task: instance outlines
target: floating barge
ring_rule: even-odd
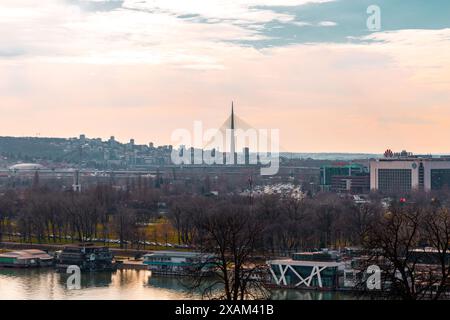
[[[271,260],[267,262],[272,278],[269,285],[274,287],[295,288],[321,290],[337,290],[339,286],[340,275],[344,273],[345,264],[340,259],[336,252],[321,251],[317,252],[308,252],[294,253],[291,259]]]
[[[0,267],[17,268],[28,268],[47,267],[52,266],[54,261],[53,257],[44,251],[35,249],[28,249],[30,250],[25,250],[9,252],[0,254]]]
[[[56,267],[58,271],[65,272],[69,266],[74,265],[80,267],[81,271],[112,271],[117,269],[117,265],[113,261],[114,257],[109,248],[101,246],[96,246],[92,244],[83,244],[81,245],[67,246],[61,251],[57,252],[56,257]]]
[[[213,269],[210,260],[212,256],[196,252],[166,251],[159,251],[150,253],[143,256],[144,259],[143,264],[147,265],[149,270],[154,274],[163,275],[188,276],[198,272],[204,274],[213,273]]]

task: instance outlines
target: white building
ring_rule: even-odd
[[[407,193],[414,190],[422,190],[426,191],[435,190],[439,190],[445,188],[450,188],[450,158],[446,157],[434,158],[430,156],[415,156],[409,155],[405,157],[396,157],[392,156],[370,161],[370,186],[371,190],[378,190],[384,193]]]
[[[341,261],[336,252],[321,251],[317,252],[305,252],[293,254],[291,259],[284,259],[267,261],[271,275],[271,283],[276,286],[297,288],[318,288],[335,289],[339,287],[339,278],[345,267],[345,263]]]

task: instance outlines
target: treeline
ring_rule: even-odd
[[[220,272],[218,282],[224,290],[216,291],[211,285],[203,289],[206,296],[230,300],[240,300],[248,298],[263,298],[267,296],[267,291],[260,276],[269,274],[265,262],[270,258],[295,252],[322,248],[343,249],[347,246],[354,246],[359,254],[354,267],[363,288],[367,288],[366,268],[375,266],[380,269],[382,277],[380,284],[382,290],[365,292],[369,295],[375,294],[379,297],[410,300],[425,299],[450,299],[450,205],[446,193],[438,195],[419,193],[410,195],[407,200],[403,198],[381,199],[374,194],[370,202],[358,204],[348,198],[330,194],[321,194],[313,198],[297,199],[268,196],[255,199],[240,197],[213,199],[201,197],[179,197],[171,200],[170,218],[177,231],[179,242],[196,244],[203,251],[214,256],[211,262]],[[202,277],[198,275],[196,288],[202,288]]]
[[[335,248],[361,244],[371,223],[381,215],[382,210],[380,202],[357,205],[349,198],[343,198],[335,194],[323,194],[303,199],[285,198],[270,195],[256,198],[233,196],[220,199],[216,198],[197,196],[178,196],[170,198],[169,217],[176,230],[179,243],[191,244],[196,242],[196,236],[199,232],[196,222],[198,217],[204,216],[211,212],[237,206],[236,211],[240,211],[245,218],[250,211],[254,223],[260,223],[264,225],[264,231],[261,235],[264,249],[276,255],[287,255],[296,251],[317,248],[331,247]]]
[[[357,204],[351,198],[329,193],[324,193],[302,199],[286,198],[275,195],[270,195],[259,197],[245,197],[232,195],[220,196],[209,196],[186,194],[171,194],[144,181],[139,180],[122,188],[117,189],[109,184],[98,185],[79,193],[50,190],[44,187],[33,187],[23,191],[6,190],[0,197],[0,240],[3,234],[20,234],[21,240],[26,242],[55,241],[62,239],[73,239],[73,241],[89,241],[89,239],[106,239],[114,235],[124,242],[134,242],[143,236],[139,232],[140,227],[161,217],[158,211],[158,206],[167,204],[165,215],[175,231],[177,243],[181,245],[197,245],[199,232],[198,219],[216,211],[232,207],[246,217],[251,211],[253,221],[263,225],[261,243],[265,250],[273,255],[288,255],[293,252],[321,248],[340,248],[365,245],[373,227],[383,219],[388,212],[392,213],[396,204],[402,208],[410,208],[414,206],[415,210],[428,212],[432,209],[448,210],[447,195],[412,195],[406,204],[400,204],[398,200],[383,204],[380,198],[375,195],[366,203]],[[420,245],[432,245],[425,240],[421,239]]]
[[[150,221],[154,220],[158,217],[157,210],[160,197],[159,189],[137,186],[133,189],[116,189],[108,184],[96,186],[81,193],[56,191],[45,188],[31,188],[25,191],[17,192],[13,190],[6,191],[0,198],[0,240],[15,240],[18,236],[21,242],[59,242],[63,241],[82,242],[93,240],[105,241],[113,236],[119,238],[121,247],[127,242],[139,244],[144,237],[141,226]]]

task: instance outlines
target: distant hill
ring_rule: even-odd
[[[377,158],[380,158],[384,155],[380,154],[358,153],[294,153],[286,153],[284,152],[279,154],[283,157],[295,159],[308,159],[308,158],[316,160],[340,160],[344,161],[355,160],[361,160]]]
[[[0,137],[0,155],[5,158],[10,162],[20,161],[31,162],[38,160],[45,160],[58,162],[63,160],[66,161],[78,161],[78,152],[76,152],[78,144],[78,139],[54,138],[32,137]],[[374,158],[380,158],[382,154],[354,153],[301,153],[297,152],[289,153],[283,152],[279,155],[288,159],[306,159],[330,161],[335,161],[364,160]],[[84,157],[93,159],[102,158],[103,154],[95,154],[93,149],[84,151]],[[125,144],[117,143],[117,147],[125,146]],[[102,143],[106,144],[106,142],[99,142]]]
[[[64,153],[64,147],[68,140],[61,138],[47,138],[25,137],[0,137],[0,155],[9,159],[10,160],[14,160],[31,161],[37,158],[40,159],[44,159],[53,160],[61,157]]]

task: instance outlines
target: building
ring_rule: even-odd
[[[249,147],[245,147],[243,150],[244,163],[245,165],[249,165],[250,163],[250,151]]]
[[[330,190],[333,192],[340,193],[365,194],[370,191],[370,177],[368,173],[363,173],[365,174],[361,174],[350,176],[339,176],[337,175],[332,177],[331,182]]]
[[[33,171],[42,170],[46,168],[43,165],[35,163],[19,163],[9,167],[9,170],[16,172],[21,171]]]
[[[230,124],[231,137],[230,146],[230,156],[232,160],[232,164],[236,164],[236,159],[235,140],[235,131],[234,110],[234,105],[232,101],[232,106]]]
[[[45,252],[40,250],[32,249],[28,250],[24,250],[4,253],[0,255],[0,266],[3,267],[23,268],[36,267],[45,267],[53,265],[53,257]]]
[[[188,275],[191,273],[199,271],[206,273],[212,271],[212,266],[209,262],[212,256],[203,254],[198,252],[165,251],[159,251],[142,256],[144,259],[143,263],[147,265],[152,272],[156,274],[173,275]]]
[[[370,188],[368,168],[360,164],[352,163],[348,164],[344,163],[337,163],[337,164],[322,166],[320,169],[320,182],[322,190],[327,191],[342,192],[363,193],[368,192]]]
[[[336,252],[319,251],[317,252],[305,252],[293,254],[291,259],[271,260],[267,262],[272,278],[272,283],[277,286],[295,288],[305,288],[326,289],[333,290],[339,288],[340,274],[344,272],[345,264],[340,259]]]
[[[80,172],[79,170],[75,170],[73,179],[72,190],[75,192],[81,192],[80,174]]]
[[[389,150],[385,152],[385,157],[380,159],[370,161],[370,186],[371,190],[376,190],[386,194],[405,194],[415,190],[423,191],[440,190],[450,188],[450,157],[446,156],[438,157],[433,157],[429,155],[413,155],[404,151],[399,154],[392,154]]]

